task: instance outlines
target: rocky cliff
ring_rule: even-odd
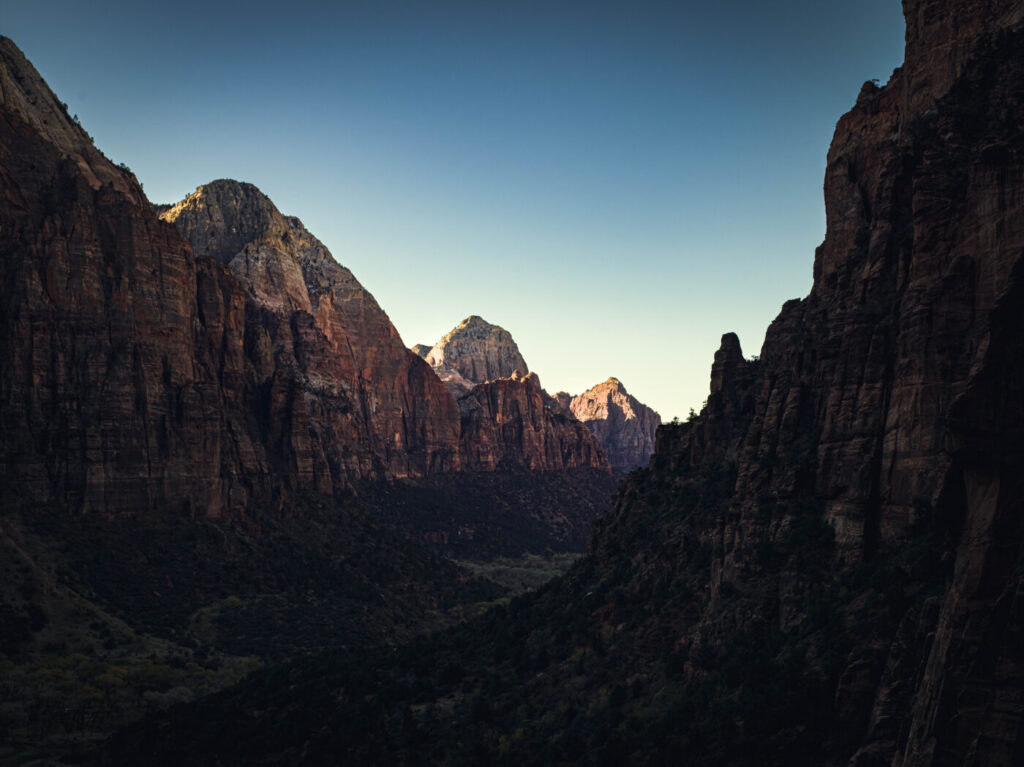
[[[510,333],[501,327],[489,323],[474,314],[466,319],[444,336],[425,356],[426,361],[432,365],[456,396],[464,394],[474,385],[490,380],[511,377],[517,370],[523,375],[528,373],[529,369]]]
[[[416,476],[459,469],[461,444],[473,467],[503,465],[516,439],[487,439],[501,450],[492,456],[461,433],[459,408],[418,355],[405,350],[387,316],[348,270],[340,266],[296,218],[284,217],[256,187],[227,180],[209,183],[175,206],[150,206],[131,173],[104,158],[12,42],[0,44],[0,105],[4,110],[2,270],[4,289],[2,401],[0,419],[7,430],[0,479],[21,498],[110,513],[176,507],[209,514],[241,511],[257,496],[276,496],[288,487],[331,493],[355,478]],[[471,316],[425,355],[459,392],[528,368],[508,332]],[[583,461],[604,469],[608,464],[584,434],[580,445],[569,447],[571,429],[557,439],[522,441],[522,448],[538,447],[544,455],[520,455],[515,464],[553,469]],[[504,413],[519,412],[519,386],[504,385],[482,398]],[[495,392],[507,390],[517,402],[496,406]],[[470,419],[473,434],[486,432],[479,420]],[[561,439],[566,452],[551,447]]]
[[[569,575],[523,604],[490,613],[462,632],[394,660],[363,683],[355,666],[335,665],[331,682],[360,702],[371,696],[397,722],[414,698],[383,689],[427,690],[438,708],[457,692],[468,702],[436,718],[366,731],[350,728],[298,739],[307,754],[386,746],[399,757],[405,742],[429,749],[435,761],[495,761],[514,753],[519,764],[574,763],[584,754],[601,763],[939,767],[943,765],[1018,765],[1024,760],[1024,684],[1021,651],[1024,630],[1024,300],[1024,7],[1016,0],[903,0],[907,24],[906,60],[884,87],[865,83],[853,109],[838,122],[825,177],[827,234],[814,259],[814,285],[806,299],[788,302],[770,328],[758,362],[745,360],[734,336],[726,335],[714,360],[708,404],[693,422],[659,429],[652,463],[624,481],[613,509],[599,520],[587,556]],[[267,732],[269,723],[289,721],[287,708],[246,725],[256,687],[221,709],[221,728]],[[252,747],[287,754],[293,740],[281,729]],[[434,675],[441,660],[461,664],[458,684]],[[355,706],[332,703],[331,723],[355,716]],[[178,724],[183,733],[205,714],[198,711]]]
[[[769,329],[758,365],[746,364],[727,338],[716,358],[708,407],[698,422],[659,433],[657,479],[732,462],[737,476],[724,515],[709,539],[722,554],[711,563],[712,600],[699,625],[711,636],[724,626],[720,590],[756,592],[734,629],[751,630],[755,613],[790,636],[815,624],[807,604],[828,598],[834,619],[862,631],[872,610],[849,599],[851,570],[889,570],[898,586],[889,621],[875,615],[875,637],[861,639],[830,675],[820,668],[808,673],[832,691],[835,738],[823,751],[831,759],[852,758],[854,764],[1009,764],[1018,759],[1024,718],[1008,637],[1023,629],[1015,612],[1022,561],[1021,418],[1016,404],[995,417],[994,410],[1022,394],[1015,327],[1020,327],[1024,223],[1024,11],[1018,2],[907,2],[907,59],[883,88],[866,83],[853,110],[839,121],[828,157],[825,185],[827,235],[815,257],[811,295],[788,303]],[[794,529],[821,522],[831,544],[828,586],[813,583],[812,570],[797,558],[765,567],[765,551],[790,547]],[[938,569],[924,572],[919,561],[928,545]]]
[[[293,219],[286,219],[254,188],[226,182],[202,189],[164,216],[188,226],[198,257],[171,225],[158,219],[131,173],[102,156],[11,41],[0,43],[3,193],[0,275],[4,289],[0,422],[12,438],[4,440],[0,481],[20,498],[112,513],[167,507],[209,514],[243,510],[255,496],[280,498],[289,488],[331,493],[356,477],[413,475],[458,468],[458,408],[424,362],[407,350],[374,299]]]
[[[151,206],[131,173],[104,158],[11,41],[0,43],[0,107],[4,112],[0,151],[4,179],[0,237],[4,298],[0,422],[10,436],[3,444],[0,483],[13,498],[113,514],[165,508],[211,515],[242,513],[257,498],[279,504],[292,491],[331,494],[357,479],[415,477],[461,468],[459,407],[426,362],[405,348],[391,323],[372,297],[295,218],[283,216],[256,187],[227,180],[209,183],[175,206]],[[444,360],[462,365],[479,345],[482,356],[466,368],[476,375],[498,374],[522,360],[507,334],[470,320]],[[522,465],[538,464],[536,457],[522,457]]]
[[[510,377],[497,379],[478,385],[459,400],[462,426],[462,451],[465,467],[479,471],[492,471],[501,468],[522,468],[548,471],[592,466],[610,471],[610,465],[599,443],[580,422],[551,408],[535,372],[523,375],[517,371]]]
[[[467,470],[492,471],[507,468],[547,471],[588,467],[609,471],[610,463],[600,442],[579,426],[576,417],[543,390],[536,375],[531,373],[510,332],[472,314],[427,351],[422,344],[412,350],[427,361],[458,401],[461,415],[461,463]]]
[[[163,212],[161,218],[176,225],[198,256],[207,256],[226,265],[246,288],[258,348],[267,353],[262,369],[293,371],[307,393],[304,399],[315,402],[327,392],[340,392],[354,407],[321,406],[312,420],[313,442],[331,456],[339,453],[357,462],[348,468],[348,476],[367,477],[386,460],[380,475],[390,479],[456,470],[492,471],[512,468],[545,471],[585,467],[608,469],[607,460],[588,434],[565,419],[533,409],[532,389],[511,382],[489,385],[477,392],[479,382],[527,368],[510,333],[475,316],[468,318],[430,350],[406,350],[387,316],[348,270],[336,263],[321,243],[308,233],[297,218],[283,216],[266,196],[251,185],[223,179],[200,187],[194,194]],[[296,336],[294,327],[312,324],[321,332],[312,339]],[[470,396],[457,409],[450,393]],[[410,455],[428,457],[424,465],[409,464]]]
[[[458,419],[454,401],[420,358],[406,349],[386,314],[350,271],[336,262],[326,248],[294,217],[285,217],[255,186],[224,179],[203,186],[160,216],[176,226],[199,257],[209,257],[226,266],[246,288],[248,352],[260,385],[285,371],[295,387],[290,399],[301,401],[309,416],[297,414],[298,419],[307,421],[313,452],[322,454],[323,470],[335,480],[377,475],[390,477],[413,476],[458,469]]]
[[[602,444],[612,466],[626,470],[645,464],[654,450],[655,431],[661,423],[660,415],[629,395],[622,383],[617,378],[611,378],[572,398],[568,405],[569,411],[589,428]],[[556,400],[561,401],[556,394]]]
[[[238,405],[248,397],[243,346],[244,296],[236,281],[214,262],[198,262],[172,227],[156,219],[131,172],[114,166],[100,154],[11,41],[0,38],[0,165],[4,181],[0,193],[0,282],[3,286],[3,312],[0,324],[0,424],[7,436],[0,447],[0,481],[6,498],[57,504],[76,511],[124,512],[158,506],[216,514],[265,489],[269,462],[254,425]],[[246,475],[244,482],[227,478],[227,467]]]

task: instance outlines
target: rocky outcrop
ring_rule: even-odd
[[[390,477],[415,476],[458,468],[458,424],[455,403],[422,360],[407,349],[385,313],[349,270],[338,264],[323,245],[304,228],[299,218],[283,216],[268,198],[251,185],[223,179],[206,185],[161,215],[179,229],[199,256],[207,256],[227,266],[247,288],[250,343],[257,371],[266,378],[281,370],[290,371],[307,407],[314,408],[309,422],[313,448],[322,452],[331,474],[364,477],[379,474]]]
[[[464,320],[437,343],[425,357],[457,397],[461,396],[473,385],[494,379],[510,377],[517,370],[523,375],[528,373],[529,369],[510,333],[502,328],[487,322],[474,314]]]
[[[568,393],[564,391],[560,391],[551,396],[554,408],[565,414],[571,414],[571,404],[573,397]]]
[[[610,378],[570,400],[569,411],[593,432],[603,446],[613,467],[628,470],[646,463],[654,449],[654,438],[656,429],[661,423],[660,415],[631,396],[617,378]],[[562,404],[557,394],[555,400]]]
[[[340,410],[324,406],[312,422],[314,442],[329,452],[347,447],[345,455],[392,458],[383,475],[389,477],[417,476],[460,468],[483,471],[513,468],[548,471],[587,466],[605,469],[608,463],[586,434],[527,406],[522,387],[509,384],[492,386],[484,398],[492,406],[485,411],[461,401],[457,418],[450,392],[471,395],[477,384],[443,363],[434,367],[438,379],[415,351],[406,351],[386,315],[347,269],[342,268],[296,218],[282,216],[268,199],[252,185],[223,180],[208,184],[161,215],[177,226],[199,256],[208,256],[226,265],[248,289],[250,310],[268,338],[264,347],[274,352],[265,369],[298,371],[309,393],[319,397],[329,385],[360,404]],[[509,332],[471,316],[424,356],[427,361],[445,360],[480,377],[525,364]],[[310,314],[323,337],[304,343],[294,337],[292,316],[301,321]],[[408,466],[406,446],[419,434],[428,438],[415,451],[430,457],[426,466]],[[350,467],[351,476],[372,476],[373,463]],[[487,425],[479,419],[484,411],[495,421]],[[467,410],[478,416],[467,421]]]
[[[462,453],[466,469],[491,471],[503,468],[515,468],[546,471],[585,467],[593,467],[610,470],[610,465],[599,443],[580,421],[551,409],[535,372],[523,375],[517,372],[508,378],[501,378],[478,385],[459,400],[462,425]]]
[[[11,437],[3,443],[0,482],[13,498],[111,514],[170,508],[208,515],[241,514],[254,502],[283,504],[293,491],[332,494],[358,479],[415,477],[460,470],[463,452],[473,453],[472,465],[573,466],[591,456],[595,467],[607,464],[588,441],[564,453],[529,439],[519,445],[542,452],[511,458],[509,441],[490,459],[463,434],[459,406],[427,362],[406,348],[378,303],[298,220],[284,215],[255,186],[228,180],[211,182],[174,206],[151,206],[131,173],[103,157],[11,41],[0,42],[2,208],[0,216],[1,275],[4,287],[0,422]],[[457,372],[461,368],[482,379],[527,369],[508,333],[471,317],[430,353],[456,367],[442,369],[452,387],[469,392],[476,384]]]
[[[132,175],[102,157],[10,41],[0,42],[2,208],[0,212],[0,277],[4,286],[0,383],[0,422],[10,437],[3,443],[0,481],[10,497],[114,514],[161,507],[214,515],[244,510],[255,497],[283,499],[283,492],[301,488],[329,494],[357,476],[412,475],[458,468],[458,408],[426,363],[407,350],[374,299],[293,219],[285,219],[256,189],[228,181],[200,190],[165,216],[190,227],[199,257],[172,225],[158,219]],[[236,240],[216,233],[223,224]]]
[[[461,463],[467,470],[484,471],[507,469],[550,471],[587,467],[609,470],[609,463],[604,450],[578,422],[567,407],[563,407],[543,390],[536,375],[528,372],[528,367],[510,333],[474,315],[465,319],[425,354],[422,345],[413,348],[427,361],[458,401],[461,414]]]

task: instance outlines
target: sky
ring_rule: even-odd
[[[154,202],[176,202],[207,181],[228,177],[256,184],[285,214],[296,215],[375,296],[408,345],[433,342],[474,313],[509,330],[546,389],[576,394],[612,375],[666,420],[700,407],[708,392],[710,367],[722,333],[737,332],[747,357],[759,353],[767,327],[786,300],[807,295],[815,249],[824,236],[823,174],[832,130],[867,79],[886,81],[902,60],[904,27],[899,0],[676,2],[479,2],[184,2],[0,0],[0,33],[13,39],[112,161],[129,164]]]

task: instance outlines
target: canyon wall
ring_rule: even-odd
[[[605,381],[572,398],[568,404],[569,411],[593,432],[604,448],[612,465],[623,470],[628,470],[645,464],[654,450],[655,429],[661,424],[661,416],[628,393],[622,383],[617,378],[610,378]]]
[[[463,452],[473,452],[472,467],[497,466],[507,459],[510,442],[494,457],[463,439],[460,408],[427,362],[407,349],[377,302],[295,217],[286,217],[254,186],[227,180],[212,182],[174,206],[150,206],[132,172],[104,157],[12,42],[0,40],[0,170],[3,176],[0,245],[4,313],[0,319],[0,424],[8,435],[0,453],[0,484],[13,502],[53,504],[72,511],[116,514],[166,509],[213,516],[242,513],[254,500],[279,506],[295,491],[332,494],[358,480],[418,477],[461,470]],[[519,455],[516,464],[556,470],[566,463],[543,456]],[[486,356],[482,374],[498,373],[502,357]],[[606,461],[595,453],[594,465],[604,469]]]

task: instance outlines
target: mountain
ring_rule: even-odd
[[[310,451],[310,466],[301,470],[331,478],[324,490],[352,479],[376,475],[390,478],[458,469],[458,418],[455,404],[425,364],[405,348],[389,318],[349,270],[337,263],[324,246],[294,217],[285,217],[256,186],[223,179],[197,188],[196,192],[161,214],[162,219],[175,225],[198,257],[209,257],[227,267],[246,288],[246,348],[259,386],[287,388],[280,401],[286,410],[275,418],[305,427],[304,444],[289,445],[291,452]]]
[[[1024,8],[1015,0],[905,0],[906,60],[884,87],[866,82],[852,110],[838,122],[828,157],[825,184],[827,233],[815,255],[810,295],[787,303],[770,327],[758,360],[745,360],[736,337],[727,333],[713,363],[708,404],[692,422],[659,428],[652,462],[625,479],[612,510],[596,524],[587,555],[565,577],[440,636],[423,639],[391,655],[323,655],[243,683],[232,690],[123,733],[104,752],[109,760],[125,755],[213,764],[226,760],[317,763],[341,752],[362,763],[829,765],[919,767],[1020,764],[1024,758],[1024,700],[1021,650],[1024,633],[1024,165]]]
[[[2,161],[7,171],[2,235],[4,300],[0,418],[9,435],[0,449],[0,486],[19,498],[109,514],[160,508],[192,510],[205,515],[241,514],[255,502],[281,502],[295,491],[333,492],[362,477],[419,475],[458,468],[459,416],[457,406],[425,362],[404,348],[391,323],[366,291],[295,219],[286,219],[254,188],[226,182],[199,191],[164,216],[189,228],[194,252],[171,225],[157,219],[132,174],[101,156],[12,43],[2,45],[3,108],[10,117]],[[217,226],[234,228],[233,239],[214,234]]]
[[[476,384],[499,378],[510,378],[517,370],[522,376],[530,372],[528,367],[510,333],[502,328],[487,322],[478,316],[473,315],[463,320],[458,326],[444,336],[425,356],[426,361],[438,371],[443,380],[455,379],[449,386],[455,388],[456,395],[463,393],[459,390],[467,381]]]
[[[462,417],[462,445],[467,467],[482,471],[495,470],[503,466],[518,465],[537,471],[548,471],[584,467],[600,468],[610,473],[610,465],[599,443],[580,422],[551,408],[536,373],[522,374],[517,370],[511,377],[492,380],[478,385],[458,400]]]
[[[505,591],[443,559],[371,513],[373,505],[355,497],[355,487],[434,476],[460,476],[459,407],[425,361],[408,351],[375,301],[294,218],[286,218],[254,187],[225,180],[205,186],[177,206],[151,206],[131,171],[106,159],[13,43],[0,37],[0,424],[6,432],[0,447],[0,729],[6,744],[94,736],[145,711],[224,687],[262,663],[332,645],[351,647],[390,643],[444,625]],[[531,547],[581,548],[583,533],[612,492],[614,480],[605,470],[594,482],[577,478],[579,493],[558,513],[549,507],[555,479],[467,477],[477,496],[456,510],[463,518],[481,506],[506,510],[504,552]],[[508,493],[503,505],[486,502],[486,493]]]
[[[305,230],[298,218],[283,216],[268,198],[253,185],[221,179],[199,187],[196,192],[159,215],[177,227],[199,257],[208,257],[227,266],[246,288],[251,357],[259,356],[255,366],[265,379],[286,372],[304,392],[301,400],[309,410],[310,450],[325,455],[328,465],[343,467],[335,485],[347,477],[395,480],[462,469],[469,471],[526,470],[549,471],[587,467],[609,470],[607,459],[589,433],[562,416],[545,410],[535,378],[514,377],[527,366],[509,332],[476,316],[469,317],[424,355],[405,349],[390,320],[350,272],[335,261],[323,245]],[[423,360],[442,376],[444,387]],[[461,397],[457,408],[449,390]]]
[[[646,463],[654,449],[655,431],[661,423],[660,415],[628,394],[622,383],[616,378],[610,378],[581,394],[571,398],[565,407],[594,433],[602,445],[612,465],[623,470],[629,470]],[[561,404],[564,400],[558,393],[555,397]]]

